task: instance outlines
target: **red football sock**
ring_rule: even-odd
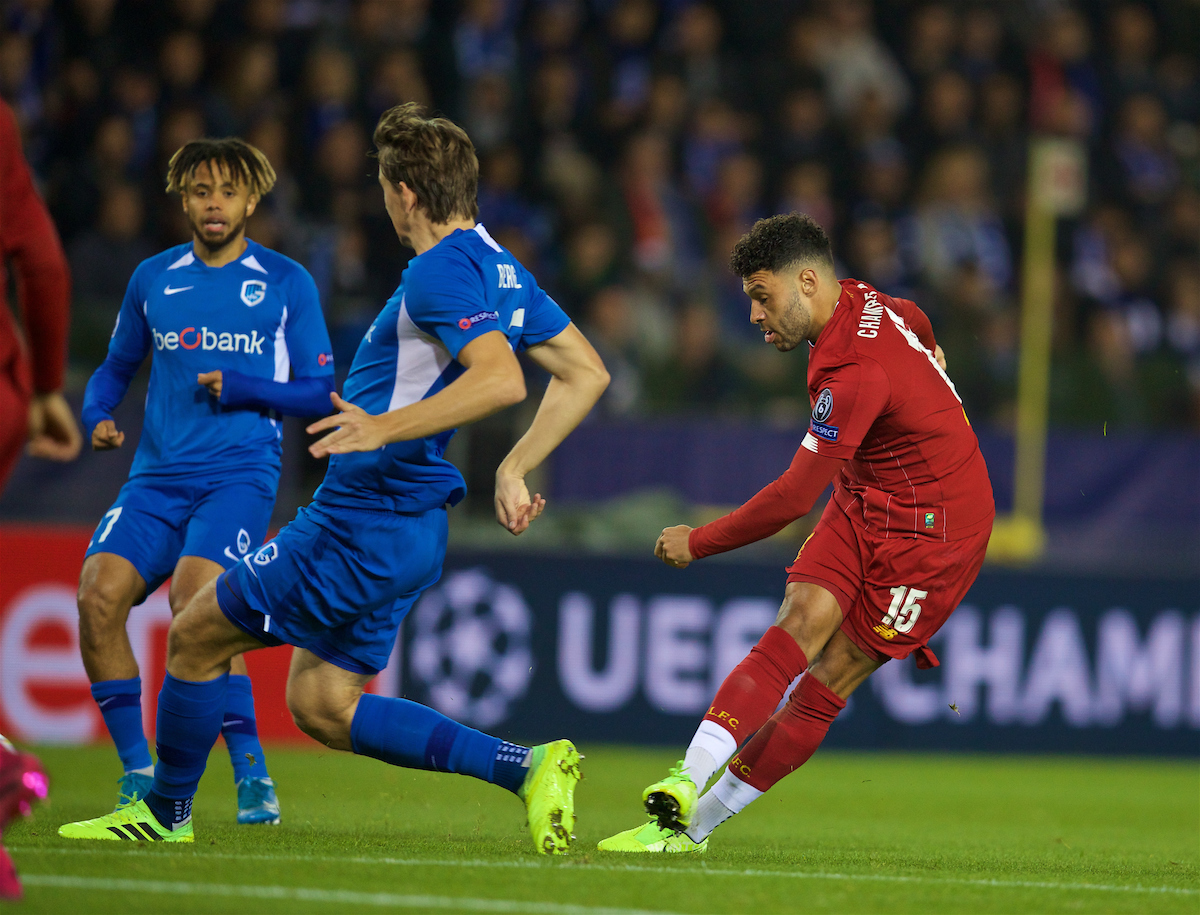
[[[729,769],[738,779],[764,792],[784,777],[807,762],[824,738],[832,721],[845,706],[847,702],[810,674],[802,679],[786,705],[759,730],[743,750],[730,763]]]
[[[724,680],[704,720],[713,721],[730,732],[739,744],[760,728],[774,712],[791,682],[808,667],[808,661],[803,651],[789,633],[776,625],[767,630],[754,648]]]

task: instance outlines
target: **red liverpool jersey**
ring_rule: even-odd
[[[994,516],[993,494],[984,461],[952,381],[935,361],[933,335],[928,319],[913,302],[885,295],[864,282],[848,279],[841,281],[842,292],[831,319],[821,331],[809,354],[808,381],[812,418],[802,446],[817,455],[848,460],[834,482],[833,500],[852,520],[883,537],[912,536],[955,541],[989,529]]]

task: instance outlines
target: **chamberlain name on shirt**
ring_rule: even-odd
[[[864,303],[857,333],[859,337],[873,338],[877,337],[878,329],[882,321],[883,305],[878,302],[878,292],[872,288],[864,295]]]
[[[159,350],[174,350],[180,348],[187,350],[200,349],[204,351],[240,352],[263,355],[263,346],[270,338],[261,336],[254,330],[251,334],[210,331],[205,325],[200,328],[188,327],[179,332],[161,333],[151,327],[155,348]]]

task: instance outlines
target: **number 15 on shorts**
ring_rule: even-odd
[[[892,627],[899,633],[909,633],[915,625],[921,612],[921,605],[917,602],[928,596],[928,591],[902,586],[898,586],[889,589],[893,597],[889,609],[882,622],[883,626]]]

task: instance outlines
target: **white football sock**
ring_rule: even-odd
[[[684,770],[699,788],[703,789],[714,773],[726,763],[737,750],[737,741],[730,732],[716,723],[706,720],[701,722],[686,752],[684,760]]]
[[[753,801],[762,796],[765,792],[754,787],[736,777],[733,773],[727,770],[713,787],[710,793],[714,795],[722,804],[734,814],[739,813]]]
[[[740,780],[729,771],[725,771],[715,785],[699,799],[692,823],[686,831],[686,835],[694,842],[701,843],[722,823],[738,813],[764,793]]]
[[[692,823],[685,832],[690,839],[698,844],[704,841],[721,823],[734,816],[734,812],[727,807],[715,796],[714,792],[709,791],[699,799]]]

